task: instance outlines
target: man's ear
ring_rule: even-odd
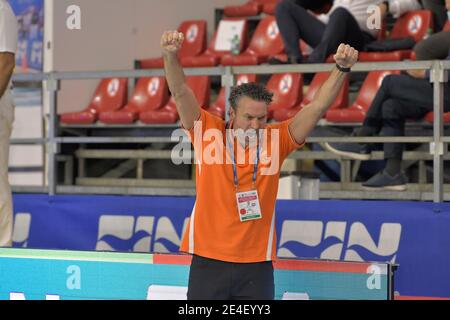
[[[230,120],[234,120],[235,116],[236,116],[236,112],[235,112],[234,108],[230,107],[229,112]]]

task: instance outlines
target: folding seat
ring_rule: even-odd
[[[279,0],[273,0],[271,1],[266,2],[268,3],[263,4],[262,12],[268,15],[275,15],[275,13],[276,5],[281,1]]]
[[[450,20],[447,20],[447,21],[443,29],[443,31],[449,31],[450,29]]]
[[[185,39],[181,48],[178,53],[180,59],[184,57],[197,56],[201,54],[206,50],[207,40],[207,22],[204,20],[191,20],[183,22],[179,25],[178,31],[184,33]],[[163,60],[162,56],[157,58],[144,59],[139,61],[140,68],[144,69],[148,69],[163,68],[164,66]]]
[[[111,78],[101,80],[96,90],[92,100],[87,108],[80,112],[65,113],[60,116],[60,122],[66,124],[91,124],[97,121],[99,113],[107,111],[111,111],[120,109],[126,104],[128,87],[127,86],[127,79]]]
[[[242,5],[233,5],[224,7],[224,15],[228,17],[245,17],[256,16],[263,12],[267,13],[271,11],[271,6],[278,1],[276,0],[250,0]]]
[[[330,110],[326,114],[326,119],[331,122],[362,122],[366,115],[366,113],[370,106],[376,94],[380,87],[385,76],[392,74],[399,74],[399,71],[373,71],[368,74],[361,87],[358,95],[354,103],[350,107]]]
[[[178,113],[176,109],[175,101],[172,96],[168,103],[163,107],[159,109],[146,111],[139,114],[139,120],[144,123],[149,124],[167,124],[176,123],[179,119]],[[209,76],[190,76],[186,78],[187,84],[193,91],[199,104],[202,108],[206,108],[209,106],[210,92],[211,81]]]
[[[248,42],[248,23],[246,19],[226,18],[221,20],[207,50],[202,55],[185,57],[181,58],[181,64],[185,67],[212,67],[218,65],[222,56],[231,53],[231,39],[228,38],[230,30],[235,34],[237,34],[240,40],[240,45],[239,52],[241,52],[245,49]]]
[[[164,106],[168,101],[168,97],[169,95],[167,83],[164,77],[151,77],[149,78],[143,78],[139,79],[128,103],[124,108],[113,111],[101,112],[99,115],[99,120],[104,123],[109,124],[130,124],[136,121],[139,117],[139,113],[152,110],[157,110]]]
[[[434,121],[434,112],[430,112],[425,115],[424,120],[430,123],[433,123]],[[443,115],[443,122],[446,123],[450,123],[450,112],[444,112]]]
[[[433,27],[433,22],[432,13],[428,10],[417,10],[408,12],[399,17],[395,23],[391,33],[386,39],[396,39],[408,37],[413,37],[416,43],[417,42],[421,41],[427,33],[428,29]],[[360,52],[359,57],[359,61],[363,62],[380,61],[400,61],[404,59],[408,59],[410,57],[412,50],[393,50],[395,51],[383,52]]]
[[[219,92],[217,98],[213,104],[207,109],[207,111],[225,120],[226,102],[225,89],[223,86]],[[237,76],[236,83],[238,85],[240,85],[244,83],[256,82],[258,80],[257,79],[256,75],[248,75],[242,74]]]
[[[301,74],[297,73],[286,73],[284,74],[276,74],[272,75],[267,84],[267,89],[274,94],[272,102],[268,110],[268,119],[271,119],[273,117],[273,113],[277,110],[284,109],[290,109],[296,106],[302,100],[303,96],[303,78]]]
[[[291,118],[295,116],[302,108],[310,103],[314,98],[316,94],[321,87],[328,78],[330,73],[328,72],[322,72],[316,74],[311,82],[309,87],[303,99],[300,104],[292,108],[288,109],[281,108],[274,111],[273,118],[277,121],[283,121]],[[342,108],[348,105],[348,94],[349,84],[348,77],[346,77],[345,81],[337,97],[331,105],[329,110]]]
[[[260,20],[247,49],[241,55],[233,55],[229,54],[225,55],[221,58],[221,65],[257,65],[266,62],[270,56],[281,54],[284,50],[284,45],[274,16],[268,16]]]

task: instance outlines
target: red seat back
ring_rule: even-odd
[[[93,98],[88,109],[94,112],[101,112],[118,110],[126,104],[128,87],[127,84],[127,79],[121,78],[108,78],[106,79],[102,79],[97,87]]]
[[[432,13],[428,10],[418,10],[414,11],[410,11],[402,15],[395,23],[389,38],[393,39],[398,38],[402,38],[412,36],[415,40],[417,42],[423,39],[426,34],[428,29],[433,27],[433,22]]]
[[[444,26],[443,31],[449,31],[450,29],[450,20],[447,20],[446,24]]]
[[[318,91],[324,83],[328,78],[330,74],[329,72],[321,72],[316,74],[311,82],[309,87],[302,102],[301,103],[301,107],[308,105],[314,98]],[[329,109],[333,109],[342,108],[348,106],[348,98],[349,82],[347,76],[346,79],[337,97],[332,104]]]
[[[300,102],[303,97],[303,79],[301,74],[297,73],[286,73],[284,74],[276,74],[272,75],[267,84],[267,89],[274,93],[273,100],[271,105],[271,109],[285,108],[289,109],[295,106]]]
[[[211,88],[211,81],[209,76],[187,76],[186,81],[187,85],[191,88],[197,100],[200,107],[205,108],[209,107]],[[165,108],[171,109],[176,111],[176,104],[172,96]]]
[[[178,31],[183,33],[185,37],[183,44],[179,51],[179,57],[196,56],[201,54],[206,50],[207,40],[207,24],[205,20],[188,20],[190,21],[185,21],[179,26]]]
[[[276,22],[275,17],[271,16],[267,16],[260,21],[255,31],[251,40],[248,48],[246,52],[252,54],[264,56],[268,56],[280,54],[284,51],[284,46],[278,26]]]
[[[386,38],[387,30],[387,24],[386,20],[383,20],[381,25],[381,29],[379,31],[377,35],[377,40],[380,41],[385,39]]]
[[[374,98],[380,87],[385,76],[392,74],[399,74],[399,71],[373,71],[368,74],[361,87],[358,95],[355,101],[351,107],[356,108],[367,111],[369,108]]]
[[[164,77],[150,77],[148,78],[143,78],[139,79],[134,90],[131,98],[128,103],[128,107],[129,107],[137,111],[155,110],[160,108],[166,104],[169,96],[167,84]]]

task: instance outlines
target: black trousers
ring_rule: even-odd
[[[219,261],[194,255],[192,261],[190,269],[188,291],[187,296],[188,300],[274,300],[274,275],[273,266],[271,261],[254,263],[234,263]]]
[[[313,16],[303,7],[289,0],[284,0],[276,6],[276,19],[288,56],[295,57],[299,60],[303,58],[299,48],[299,39],[303,40],[314,49],[306,62],[311,63],[321,63],[325,62],[328,56],[335,53],[338,47],[342,42],[350,45],[356,49],[361,51],[367,43],[375,40],[371,35],[361,30],[356,20],[350,12],[344,8],[336,8],[330,16],[329,23],[325,24]]]
[[[383,136],[404,136],[405,132],[405,122],[409,119],[419,119],[425,116],[429,112],[433,110],[433,84],[427,79],[418,79],[405,75],[388,75],[383,80],[382,84],[375,97],[368,111],[365,119],[363,125],[367,127],[372,127],[374,133]],[[384,155],[385,159],[402,159],[404,145],[400,143],[384,143]],[[450,85],[447,83],[444,90],[444,112],[450,111]]]

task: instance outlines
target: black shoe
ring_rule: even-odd
[[[371,158],[371,154],[372,148],[370,144],[348,143],[330,143],[326,142],[321,144],[323,148],[329,151],[338,155],[350,158],[356,160],[368,160]]]
[[[406,187],[407,179],[404,173],[399,173],[395,176],[391,176],[386,170],[382,170],[374,176],[364,183],[362,185],[364,188],[372,190],[377,189],[381,189],[397,191],[405,191]]]

